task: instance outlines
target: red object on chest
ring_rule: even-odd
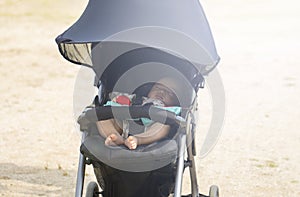
[[[131,103],[130,97],[129,99],[127,96],[121,95],[116,98],[116,102],[122,105],[130,105]]]

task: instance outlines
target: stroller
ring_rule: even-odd
[[[200,4],[197,0],[186,2],[175,0],[165,0],[163,4],[159,1],[152,1],[146,0],[142,2],[136,0],[122,1],[110,1],[90,0],[86,9],[78,21],[56,39],[61,54],[68,60],[74,63],[89,67],[95,72],[94,84],[97,88],[98,92],[91,104],[86,107],[78,119],[82,136],[75,197],[82,196],[84,184],[85,165],[92,165],[97,181],[89,183],[86,190],[86,196],[91,197],[102,195],[104,197],[167,197],[172,195],[176,197],[182,196],[183,174],[186,167],[190,169],[191,194],[185,196],[198,197],[207,196],[199,193],[197,179],[195,160],[196,153],[194,136],[196,131],[197,93],[199,89],[204,87],[204,75],[208,74],[217,64],[219,60],[210,30]],[[148,145],[142,145],[133,151],[123,146],[105,146],[104,138],[100,136],[96,125],[97,121],[106,120],[112,118],[122,121],[124,130],[132,134],[143,132],[144,126],[136,122],[142,118],[147,118],[155,122],[170,125],[170,131],[168,137]],[[176,93],[181,109],[180,115],[152,105],[144,105],[138,104],[127,106],[105,106],[106,102],[110,100],[110,95],[114,92],[123,92],[136,95],[140,97],[146,96],[155,82],[164,77],[176,79],[182,86],[181,91]],[[209,190],[209,197],[219,197],[218,187],[213,185]],[[155,10],[155,15],[148,17],[149,11]],[[188,23],[181,22],[183,19],[192,21]],[[174,45],[174,39],[179,43]]]

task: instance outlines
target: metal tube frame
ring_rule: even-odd
[[[182,182],[184,169],[185,168],[184,163],[185,152],[186,144],[186,134],[181,134],[179,144],[179,152],[177,168],[176,178],[175,182],[174,197],[181,197]]]
[[[82,197],[83,191],[84,182],[85,174],[86,162],[86,158],[81,152],[79,155],[79,161],[77,174],[76,189],[75,193],[75,197]],[[81,143],[83,142],[86,136],[86,132],[83,132],[82,135]]]
[[[188,145],[187,152],[187,156],[189,164],[189,168],[191,181],[191,185],[192,197],[197,197],[199,196],[199,192],[198,187],[197,180],[196,167],[194,157],[192,153],[192,149],[191,144],[189,147]]]
[[[175,182],[174,197],[181,197],[182,186],[184,169],[188,166],[189,168],[191,183],[191,193],[192,191],[191,197],[199,197],[199,192],[197,180],[196,166],[195,163],[193,151],[193,147],[192,143],[194,143],[193,136],[194,138],[192,129],[194,129],[192,125],[193,123],[194,125],[194,117],[189,113],[188,115],[186,127],[180,135],[179,138],[179,154],[178,158],[176,178]],[[185,164],[185,150],[187,153],[187,161]]]
[[[189,115],[189,124],[187,132],[187,159],[189,163],[189,168],[191,181],[191,185],[192,197],[199,197],[199,190],[197,180],[196,166],[194,157],[196,153],[193,152],[196,150],[193,150],[195,145],[195,129],[195,119],[193,114],[191,112]]]

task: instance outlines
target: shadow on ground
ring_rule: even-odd
[[[63,169],[59,166],[55,169],[49,169],[46,166],[42,168],[29,166],[19,166],[12,163],[0,163],[0,196],[9,196],[9,194],[14,194],[14,196],[73,196],[74,194],[75,187],[76,171],[74,171]]]

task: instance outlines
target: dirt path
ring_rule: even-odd
[[[200,190],[206,194],[210,185],[217,184],[221,189],[221,196],[231,197],[236,196],[285,196],[293,197],[300,196],[300,135],[299,131],[300,105],[299,98],[300,92],[299,41],[300,29],[299,12],[300,4],[297,0],[279,1],[275,0],[255,1],[221,1],[211,0],[202,2],[212,29],[219,53],[222,59],[219,66],[226,92],[226,119],[219,141],[211,153],[203,159],[197,159]],[[63,0],[59,3],[48,0],[29,0],[25,2],[18,0],[1,0],[0,5],[0,70],[1,78],[0,89],[1,93],[0,128],[0,196],[73,196],[74,192],[80,136],[73,119],[73,91],[75,80],[79,67],[67,62],[59,55],[54,38],[72,24],[81,13],[87,2],[82,0]],[[198,126],[199,130],[199,141],[209,126],[211,104],[209,93],[206,88],[200,95],[201,114]],[[87,171],[87,180],[94,179],[90,167]],[[188,190],[187,182],[184,190]]]

